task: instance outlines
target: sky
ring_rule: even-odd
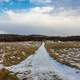
[[[33,34],[37,34],[53,36],[67,36],[76,35],[80,35],[80,0],[0,0],[0,34],[27,34],[25,35]]]

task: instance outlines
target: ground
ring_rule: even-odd
[[[49,52],[50,56],[51,56],[61,63],[68,65],[72,67],[74,67],[80,69],[80,42],[72,41],[73,42],[69,41],[65,42],[60,41],[56,42],[52,41],[46,41],[46,45],[45,45],[48,52]]]
[[[19,80],[15,74],[11,72],[4,68],[0,70],[0,80]]]
[[[78,61],[80,58],[78,58],[79,56],[79,43],[75,42],[60,42],[62,41],[56,42],[52,41],[40,42],[28,41],[30,42],[21,42],[5,43],[0,43],[0,50],[1,58],[0,56],[1,61],[0,66],[0,80],[80,80],[80,71],[79,67],[74,68],[70,66],[64,65],[62,64],[65,64],[66,64],[65,59],[69,62],[68,65],[71,65],[71,61],[76,57],[75,59]],[[64,58],[62,55],[62,54],[66,56]],[[70,59],[66,58],[69,57]],[[65,63],[61,64],[63,62]],[[74,63],[75,65],[75,62]]]
[[[33,41],[35,42],[31,41],[27,41],[29,42],[0,42],[0,63],[4,64],[5,66],[9,66],[14,65],[19,63],[28,57],[32,54],[34,54],[36,50],[40,47],[41,43],[42,42]]]

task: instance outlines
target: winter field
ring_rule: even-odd
[[[60,42],[48,41],[43,42],[35,41],[29,41],[25,42],[9,42],[11,43],[5,42],[6,43],[2,42],[0,44],[0,80],[80,80],[80,49],[79,50],[80,46],[80,43],[78,42],[62,42],[58,41]]]
[[[46,46],[48,53],[49,51],[50,56],[51,56],[61,63],[63,64],[67,64],[66,65],[80,69],[80,42],[73,41],[71,42],[72,41],[63,42],[59,41],[57,42],[51,41],[53,42],[49,41],[46,41]]]

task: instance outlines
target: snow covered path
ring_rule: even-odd
[[[21,77],[23,77],[27,76],[30,78],[28,79],[24,79],[27,80],[46,80],[44,79],[49,80],[55,80],[53,79],[58,80],[80,80],[80,70],[74,69],[65,65],[63,65],[58,62],[50,57],[44,46],[44,42],[41,47],[37,50],[35,54],[30,56],[29,58],[20,63],[20,64],[9,67],[8,69],[16,73],[16,72],[21,73],[23,74],[20,74]],[[30,73],[29,76],[25,72]],[[53,77],[58,77],[56,79]],[[24,73],[25,73],[25,76],[24,76],[23,72]],[[76,73],[77,72],[79,73]]]

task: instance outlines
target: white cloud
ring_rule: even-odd
[[[8,34],[6,31],[0,30],[0,34]]]
[[[51,3],[53,1],[51,0],[30,0],[30,2],[35,4],[35,3],[39,4],[37,3],[42,4]]]
[[[47,14],[48,12],[48,14],[53,11],[54,8],[52,7],[36,7],[34,8],[33,8],[29,11],[33,13],[33,12],[36,13],[43,13]]]
[[[53,32],[53,28],[54,30],[58,30],[58,31],[62,29],[63,32],[59,32],[61,33],[59,34],[64,33],[67,31],[65,30],[69,31],[69,29],[74,31],[75,34],[75,30],[76,28],[79,29],[80,25],[80,16],[75,16],[70,14],[77,12],[75,11],[67,11],[69,12],[65,11],[65,10],[60,12],[56,15],[54,15],[54,8],[50,7],[34,7],[36,8],[32,8],[29,12],[26,12],[26,11],[22,13],[18,13],[11,11],[7,11],[5,12],[6,14],[5,18],[1,19],[3,18],[0,19],[0,24],[2,24],[3,22],[4,26],[6,22],[9,26],[9,23],[11,25],[12,24],[16,24],[23,25],[19,27],[21,27],[25,26],[27,28],[29,26],[38,27],[43,29],[43,27],[48,28],[50,28]],[[53,11],[53,14],[50,13]],[[67,33],[69,34],[68,31]]]
[[[66,10],[62,7],[60,10],[59,15],[70,16],[80,16],[80,15],[79,12],[80,14],[80,9],[68,9]]]
[[[5,22],[12,23],[15,24],[13,23],[18,24],[24,24],[28,25],[35,26],[37,25],[38,27],[38,25],[43,27],[44,26],[51,27],[58,26],[59,27],[63,25],[65,27],[66,26],[70,26],[68,25],[72,26],[77,25],[75,26],[80,25],[80,16],[76,17],[78,16],[71,16],[72,12],[69,11],[69,12],[66,11],[58,13],[55,17],[55,15],[51,15],[50,12],[54,9],[50,7],[43,7],[39,8],[41,7],[35,7],[37,8],[32,8],[29,12],[19,13],[18,13],[11,11],[6,11],[6,13],[7,17],[5,18],[7,18],[6,21],[4,20],[0,20],[0,21]]]

